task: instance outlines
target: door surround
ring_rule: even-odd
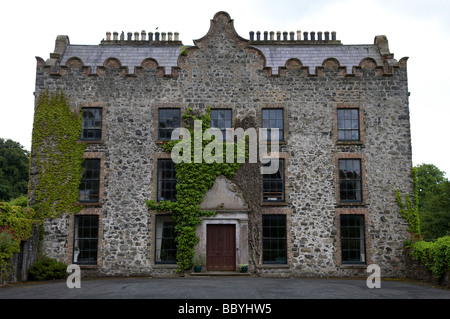
[[[230,224],[235,225],[235,247],[236,251],[235,256],[235,270],[238,270],[240,264],[248,264],[249,260],[248,247],[248,211],[236,211],[230,212],[226,212],[219,212],[213,217],[206,217],[202,218],[202,222],[197,230],[197,235],[200,240],[196,247],[196,254],[207,256],[207,225],[214,224]]]

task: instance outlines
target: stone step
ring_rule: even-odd
[[[251,274],[247,272],[248,273],[243,273],[236,271],[204,271],[200,272],[191,272],[190,275],[193,276],[251,276]]]

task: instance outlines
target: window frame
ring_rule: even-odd
[[[175,221],[168,215],[160,214],[155,216],[155,237],[154,264],[176,264],[177,261],[176,256],[177,248],[175,240],[176,239],[175,228]],[[163,261],[161,255],[163,254],[163,250],[167,250],[172,252],[173,260],[169,260]],[[176,248],[163,249],[163,246],[168,243],[170,247],[171,246]],[[164,232],[165,229],[170,231],[172,235],[165,237],[166,232]],[[160,223],[163,223],[162,227],[159,229]],[[170,225],[164,226],[164,223],[169,223]]]
[[[285,112],[284,108],[276,107],[278,108],[272,107],[274,108],[268,107],[261,109],[261,128],[263,129],[262,140],[268,142],[272,141],[271,134],[271,128],[278,128],[279,136],[279,142],[283,142],[285,139],[285,129],[286,125],[284,115],[285,117]],[[271,117],[271,113],[277,111],[281,111],[281,117],[276,116],[273,118]],[[273,121],[278,122],[276,121],[281,121],[281,128],[277,126],[272,126]],[[265,114],[269,114],[269,118],[265,118]],[[267,127],[267,121],[269,125]]]
[[[97,158],[85,158],[83,162],[83,166],[84,170],[83,171],[82,176],[79,187],[79,194],[78,201],[81,203],[100,203],[100,192],[101,184],[100,186],[101,178],[101,159]],[[87,163],[98,163],[98,167],[92,168],[91,167],[90,171],[94,171],[96,177],[88,178],[86,176],[88,172],[88,168],[86,167]],[[97,187],[88,188],[82,186],[88,183],[96,183]],[[82,194],[83,191],[91,191],[83,195]],[[87,196],[89,199],[82,199],[82,196]],[[96,191],[96,193],[92,194],[92,191]]]
[[[368,257],[366,249],[367,245],[366,230],[366,216],[363,214],[340,214],[339,217],[340,246],[340,257],[342,265],[355,265],[367,264]],[[359,259],[345,258],[344,257],[345,254],[352,252],[357,252]],[[355,247],[359,245],[359,247],[355,248],[344,248],[344,246],[352,246],[347,243],[350,241],[357,243]],[[353,234],[359,232],[358,236],[349,237],[351,236],[343,237],[347,234],[351,234],[350,228],[353,228]],[[358,217],[358,222],[354,225],[350,225],[351,217],[356,221]],[[348,225],[343,226],[343,220],[348,218]],[[344,228],[345,226],[349,229],[346,232]]]
[[[100,218],[99,215],[93,214],[83,214],[74,216],[73,235],[72,263],[79,265],[98,265],[99,249]],[[96,243],[91,245],[96,249],[76,249],[84,244],[85,241],[91,241]],[[80,220],[83,219],[84,220],[90,218],[89,227],[82,227],[83,230],[80,230]],[[86,252],[87,250],[89,257],[89,261],[82,261],[78,260],[78,259],[82,252]],[[90,228],[90,237],[79,237],[81,231],[83,233],[86,228]],[[95,227],[92,227],[92,220],[96,219],[96,223]],[[91,252],[95,252],[93,257],[91,257]],[[92,233],[93,229],[95,232],[95,237]],[[83,244],[80,246],[80,240]]]
[[[349,107],[345,108],[336,108],[337,115],[336,113],[337,119],[337,142],[360,142],[361,140],[360,112],[359,108],[353,107],[354,108]],[[352,138],[352,132],[357,131],[357,138]],[[346,138],[345,139],[346,132],[350,132],[350,138]],[[356,118],[353,118],[352,111],[356,111]],[[342,131],[344,138],[340,138],[340,134]],[[350,122],[350,127],[345,126]],[[356,124],[357,128],[352,128]],[[348,115],[350,115],[350,118],[347,118]],[[341,117],[340,113],[343,113]]]
[[[177,181],[176,176],[175,164],[171,158],[161,158],[157,160],[157,189],[156,198],[157,202],[164,201],[176,201],[176,185]],[[162,170],[167,170],[167,168],[163,167],[163,163],[167,163],[171,162],[173,166],[174,167],[170,170],[173,170],[174,175],[173,177],[165,178],[163,177],[164,171]],[[166,191],[170,191],[174,193],[173,197],[169,199],[162,197],[163,192],[168,192]],[[174,189],[164,189],[163,184],[169,182],[174,182]]]
[[[173,130],[180,127],[181,123],[181,110],[180,108],[166,107],[160,107],[162,108],[158,108],[158,119],[157,140],[160,141],[170,141],[171,139],[171,134]],[[173,123],[169,126],[171,127],[166,127],[162,128],[161,125],[163,118],[165,122],[166,121],[167,121],[171,118],[167,117],[167,118],[163,117],[163,112],[166,112],[164,111],[169,111],[170,113],[177,112],[177,116],[173,117],[171,117]],[[163,135],[165,135],[170,131],[170,137],[166,136],[162,136],[162,132],[163,130],[166,134]]]
[[[231,141],[231,137],[232,137],[231,133],[231,129],[233,126],[233,110],[231,109],[223,108],[219,108],[217,109],[211,109],[210,118],[211,116],[210,127],[211,128],[215,128],[219,129],[222,133],[222,141]],[[219,121],[219,120],[225,122],[224,125],[225,123],[224,127],[218,126],[220,127],[213,126],[213,116],[213,112],[229,112],[229,118],[228,120],[226,114],[224,119],[220,119],[218,118],[215,120]],[[229,124],[229,128],[225,125]],[[224,121],[229,121],[229,123],[227,123]]]
[[[338,194],[339,202],[344,203],[364,203],[363,180],[363,172],[362,174],[363,167],[362,158],[338,158],[338,183],[339,187],[338,188],[339,192]],[[359,178],[343,178],[343,175],[348,175],[341,173],[341,161],[349,162],[347,161],[358,162],[359,164]],[[347,198],[343,199],[343,184],[349,185],[352,183],[359,183],[359,189],[355,187],[353,191],[356,199],[348,199],[348,195],[350,190],[346,186],[345,191],[347,195]],[[358,200],[358,192],[360,197]],[[347,162],[345,165],[347,169]]]
[[[285,159],[283,158],[278,158],[279,163],[278,172],[274,174],[262,174],[261,180],[262,182],[262,201],[264,204],[269,203],[284,203],[286,200],[286,192],[285,163]],[[266,195],[264,194],[271,190],[266,191],[265,188],[265,183],[269,183],[270,182],[281,182],[281,194],[282,192],[281,198],[278,198],[278,196],[274,196],[278,199],[274,200],[269,200],[265,198],[270,198],[271,197],[265,196]],[[277,176],[273,179],[273,175],[278,175],[276,174],[280,174],[280,177]],[[261,164],[264,165],[270,165],[270,162],[266,164]],[[272,176],[271,178],[268,178],[268,176]]]
[[[91,142],[102,141],[103,135],[103,107],[83,107],[81,111],[82,115],[82,130],[80,136],[81,141]],[[99,137],[85,137],[85,133],[90,131],[93,132],[95,136],[95,132],[99,132]],[[100,117],[95,117],[95,113],[92,120],[87,119],[86,112],[96,113]],[[87,126],[88,121],[93,121],[98,124],[91,126]]]
[[[262,234],[261,238],[262,242],[262,252],[261,256],[262,264],[269,265],[287,265],[288,261],[288,239],[287,220],[287,216],[284,214],[263,214],[261,228],[262,226]],[[267,236],[267,232],[272,233],[273,228],[284,228],[284,236],[275,237],[273,236]],[[276,252],[277,257],[273,260],[269,260],[265,258],[267,252]],[[273,249],[271,246],[275,241],[278,248]],[[270,218],[270,224],[265,226],[268,218]],[[276,225],[272,224],[274,219],[276,219]],[[279,258],[279,257],[284,259],[277,261],[275,259]],[[270,242],[269,247],[267,249],[268,241]],[[281,218],[282,225],[279,224]],[[280,256],[279,252],[282,252],[281,257]],[[276,231],[276,232],[278,236],[278,231]]]

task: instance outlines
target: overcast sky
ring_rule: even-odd
[[[208,32],[211,18],[219,11],[229,12],[239,35],[249,39],[249,31],[337,31],[337,37],[344,44],[372,44],[376,35],[387,35],[390,50],[396,60],[408,56],[408,71],[413,157],[413,164],[429,163],[434,164],[450,176],[450,145],[449,141],[450,95],[450,64],[447,56],[450,51],[450,0],[338,0],[292,1],[284,0],[270,1],[266,0],[188,1],[142,1],[131,0],[123,1],[111,0],[107,1],[83,0],[74,1],[48,0],[23,0],[19,1],[2,1],[0,24],[1,43],[0,58],[2,71],[0,90],[1,95],[0,116],[0,137],[15,140],[30,151],[34,103],[36,55],[46,60],[53,51],[57,35],[68,35],[72,44],[99,44],[107,32],[123,32],[147,31],[179,32],[184,45],[192,45],[192,40],[201,38]]]

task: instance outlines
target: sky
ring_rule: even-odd
[[[226,11],[234,21],[235,28],[239,35],[248,39],[250,31],[336,31],[338,40],[345,44],[372,44],[376,35],[387,35],[390,51],[397,60],[408,56],[408,82],[410,94],[409,102],[412,138],[413,166],[425,163],[435,165],[450,177],[450,132],[450,64],[447,60],[450,47],[450,2],[446,0],[296,0],[250,0],[205,1],[201,0],[177,1],[166,0],[162,1],[113,0],[101,1],[22,0],[18,1],[3,1],[0,5],[0,31],[1,41],[0,58],[3,74],[0,78],[0,138],[11,139],[21,144],[25,149],[30,150],[34,107],[36,56],[47,59],[54,48],[57,35],[68,35],[71,44],[99,44],[108,32],[154,32],[157,27],[159,32],[178,32],[184,45],[193,45],[192,40],[201,38],[208,32],[211,20],[218,11]]]

